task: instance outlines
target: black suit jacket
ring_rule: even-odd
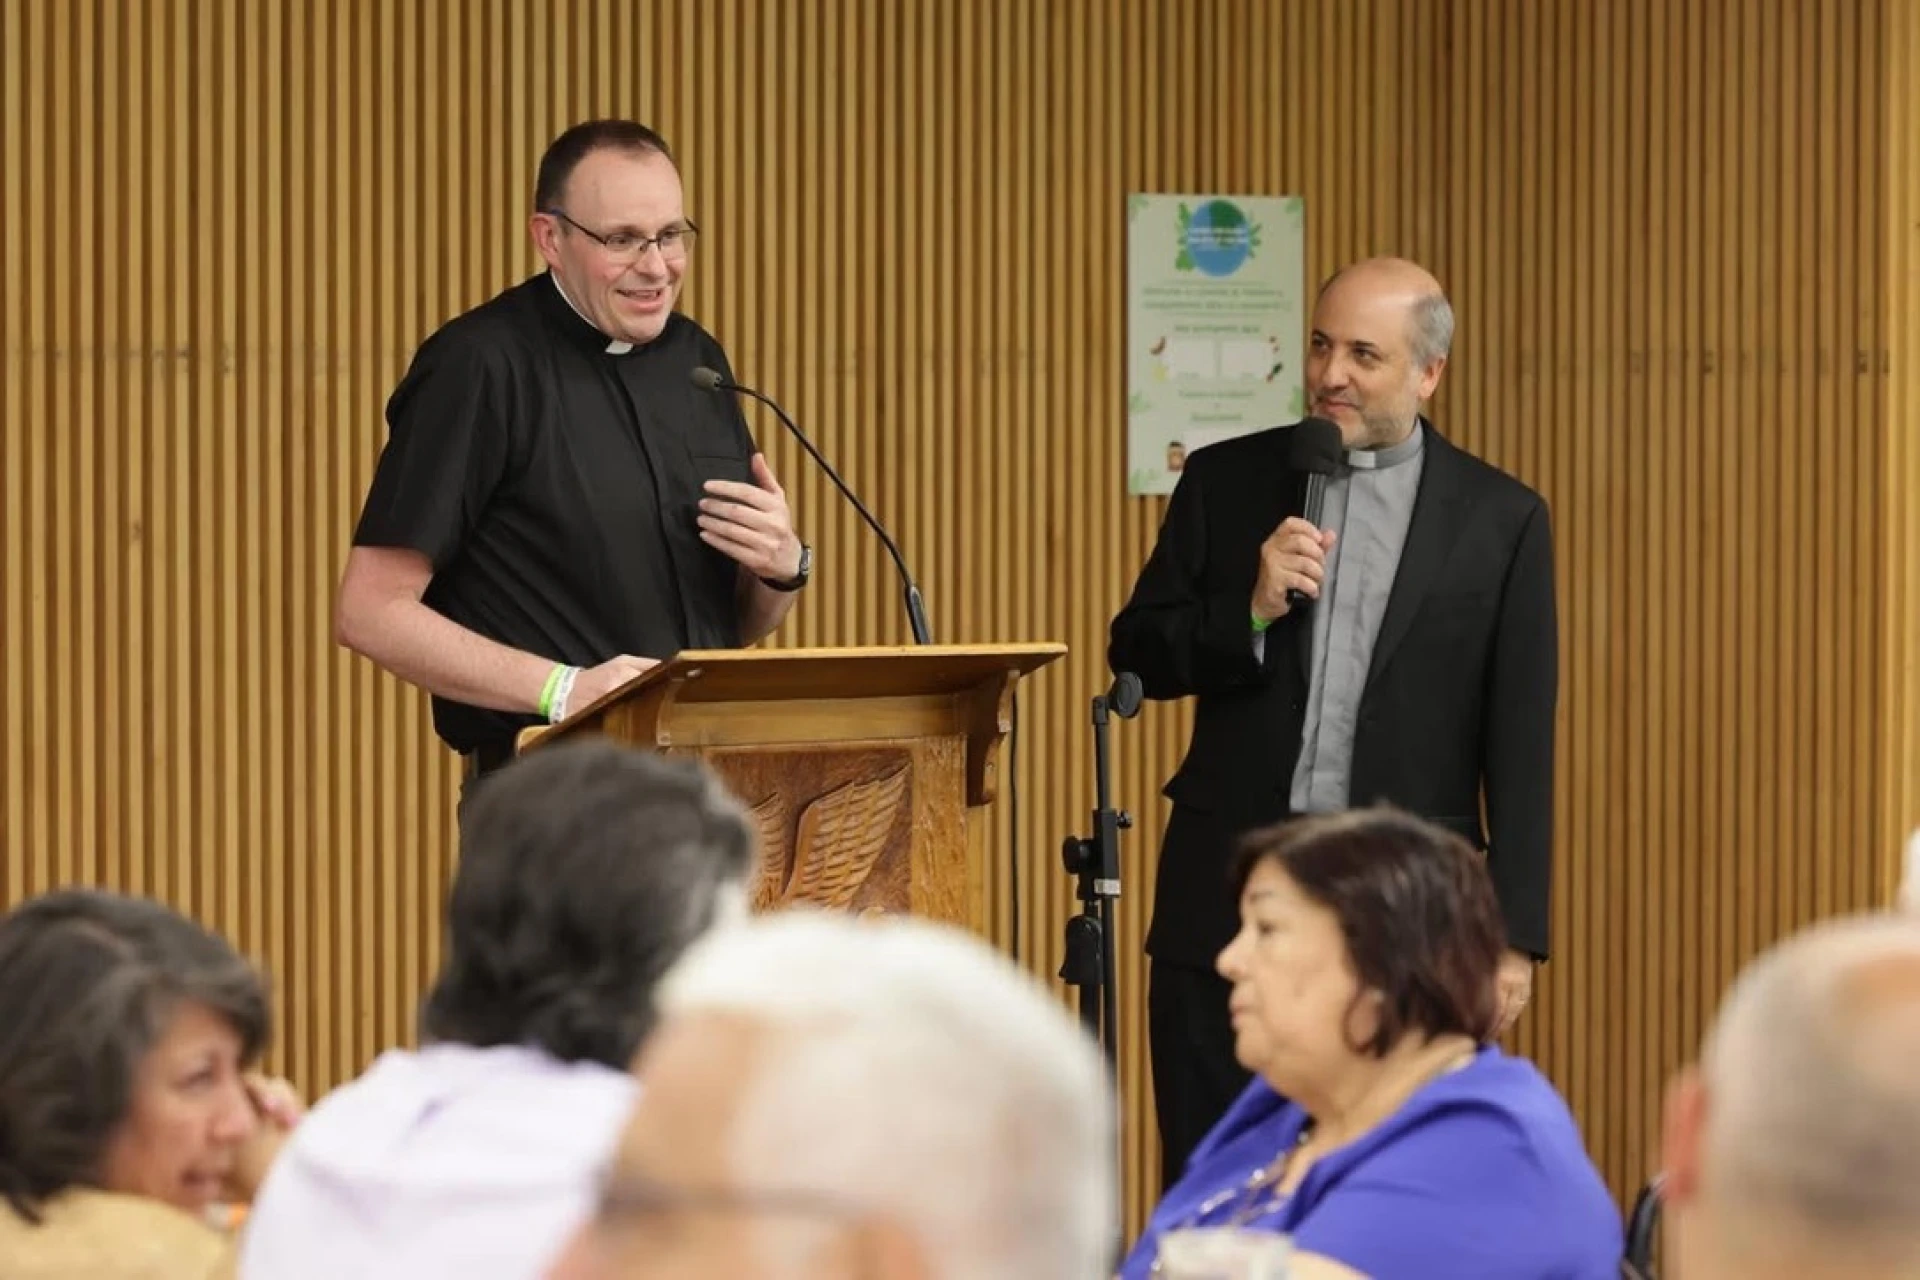
[[[1361,698],[1348,799],[1355,808],[1384,800],[1452,828],[1485,850],[1512,947],[1545,958],[1548,948],[1557,663],[1557,625],[1549,516],[1544,500],[1525,484],[1449,444],[1423,419],[1425,459],[1411,522]],[[1161,856],[1148,950],[1157,957],[1208,967],[1239,925],[1228,881],[1234,839],[1248,829],[1287,817],[1308,692],[1311,610],[1295,610],[1268,629],[1263,662],[1255,658],[1249,612],[1262,542],[1283,519],[1300,511],[1305,477],[1288,466],[1288,426],[1214,444],[1191,455],[1168,506],[1156,546],[1110,632],[1109,666],[1140,675],[1149,698],[1198,697],[1191,743],[1164,794],[1174,803]]]

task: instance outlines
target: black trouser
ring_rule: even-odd
[[[1157,1118],[1162,1148],[1162,1193],[1179,1179],[1192,1152],[1250,1081],[1250,1073],[1236,1061],[1229,1009],[1230,985],[1211,969],[1154,959],[1150,963],[1148,1003],[1148,1039]]]
[[[516,758],[513,745],[509,742],[483,744],[479,749],[461,754],[462,772],[458,808],[462,810],[478,785],[484,778],[504,768]]]

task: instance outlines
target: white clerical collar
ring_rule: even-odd
[[[1411,459],[1421,452],[1423,445],[1424,429],[1417,422],[1414,429],[1407,439],[1382,449],[1366,450],[1352,449],[1346,451],[1345,460],[1348,466],[1356,470],[1386,469]]]
[[[582,320],[597,330],[597,326],[582,313],[567,294],[557,275],[549,269],[548,276],[559,294]],[[633,350],[633,344],[619,339],[610,339],[605,350],[607,354],[616,355],[625,354]]]

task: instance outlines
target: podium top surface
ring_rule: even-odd
[[[660,686],[677,686],[674,697],[680,703],[895,697],[963,693],[1006,674],[1025,675],[1066,655],[1065,644],[1039,642],[1010,644],[687,650],[570,715],[558,725],[523,732],[522,743],[566,733],[569,728],[591,721],[611,707]]]

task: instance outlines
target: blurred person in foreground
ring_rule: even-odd
[[[1723,1003],[1697,1065],[1681,1073],[1669,1091],[1663,1148],[1667,1270],[1681,1280],[1903,1280],[1920,1275],[1920,982],[1920,922],[1904,913],[1826,921],[1774,947],[1744,971]]]
[[[1255,1079],[1195,1151],[1185,1176],[1168,1191],[1121,1270],[1128,1280],[1159,1274],[1160,1239],[1171,1231],[1215,1226],[1287,1235],[1295,1249],[1288,1280],[1617,1280],[1623,1225],[1563,1100],[1532,1064],[1506,1055],[1492,1041],[1500,1011],[1495,975],[1505,945],[1500,910],[1484,862],[1463,837],[1387,807],[1307,818],[1253,832],[1243,841],[1236,869],[1242,927],[1217,960],[1229,985],[1236,1054]]]
[[[718,922],[744,916],[752,840],[744,811],[705,768],[594,739],[535,750],[489,778],[462,809],[460,859],[450,898],[443,969],[424,1003],[421,1050],[386,1052],[365,1074],[318,1103],[263,1188],[245,1235],[241,1275],[260,1280],[407,1280],[456,1275],[466,1280],[518,1280],[539,1275],[590,1209],[598,1177],[640,1086],[625,1068],[655,1022],[654,985],[689,944]]]
[[[159,903],[101,890],[68,888],[30,900],[0,919],[0,1196],[0,1276],[13,1280],[204,1280],[231,1267],[232,1248],[221,1207],[247,1203],[302,1109],[290,1085],[250,1072],[270,1036],[269,996],[262,978],[224,939]]]
[[[576,1241],[555,1280],[632,1280],[723,1276],[765,1280],[1088,1280],[1109,1275],[1118,1234],[1112,1123],[1116,1104],[1098,1047],[1039,986],[970,934],[913,918],[864,919],[790,909],[716,935],[692,951],[662,989],[664,1022],[638,1063],[648,1087],[625,1133],[595,1221]]]

